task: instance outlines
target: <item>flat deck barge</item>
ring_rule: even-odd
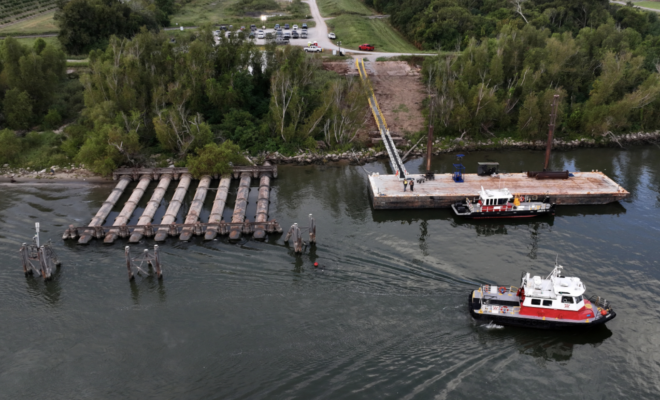
[[[479,176],[475,174],[464,174],[464,183],[454,183],[451,173],[435,175],[435,179],[415,184],[414,191],[403,191],[403,182],[395,175],[385,175],[373,174],[369,176],[369,190],[374,209],[403,209],[448,208],[455,202],[478,196],[482,186],[485,190],[507,188],[511,193],[544,199],[546,195],[550,195],[550,201],[559,205],[574,205],[605,204],[622,200],[631,194],[602,172],[575,172],[569,179],[541,180],[530,178],[524,173],[500,174],[496,176]],[[408,176],[415,180],[423,178],[423,174]]]

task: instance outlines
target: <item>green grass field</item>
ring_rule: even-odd
[[[639,2],[634,2],[633,4],[636,6],[660,10],[660,2],[641,1]]]
[[[344,14],[365,15],[373,15],[377,13],[365,6],[365,4],[359,0],[317,0],[318,7],[323,17],[339,16]]]
[[[351,15],[343,15],[326,21],[329,29],[337,35],[337,40],[342,42],[341,47],[349,49],[357,49],[360,44],[367,43],[374,45],[376,51],[397,52],[420,52],[416,48],[390,26],[386,19],[370,19],[359,16]]]
[[[192,0],[191,2],[184,5],[179,12],[171,17],[171,26],[176,27],[177,23],[181,26],[200,26],[205,24],[222,25],[234,25],[234,27],[247,26],[254,23],[258,26],[266,25],[268,28],[272,28],[276,23],[300,23],[301,19],[292,18],[282,11],[283,16],[270,18],[265,23],[257,16],[253,17],[247,16],[237,16],[230,9],[238,0]],[[309,6],[304,3],[307,13],[309,13]],[[307,22],[310,27],[314,26],[314,23]]]
[[[33,47],[34,43],[38,38],[17,38],[16,40],[20,43],[24,45],[26,45],[30,47]],[[53,45],[60,46],[60,44],[57,38],[58,37],[43,37],[45,38],[41,38],[49,45]]]
[[[53,33],[57,33],[59,29],[54,20],[54,11],[39,16],[35,18],[21,21],[17,23],[0,28],[0,35],[25,35],[34,34]]]

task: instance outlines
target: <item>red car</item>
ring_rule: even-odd
[[[359,46],[359,50],[368,51],[374,51],[374,46],[369,44],[363,44]]]

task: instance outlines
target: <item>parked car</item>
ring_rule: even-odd
[[[245,26],[241,26],[240,30],[243,31],[241,30],[245,30]]]
[[[298,32],[298,31],[293,30],[292,35],[291,35],[293,39],[298,39],[300,36]]]
[[[283,38],[290,39],[291,37],[291,33],[289,31],[285,31],[283,36],[285,37]]]
[[[252,31],[256,31],[256,29],[257,29],[255,24],[252,24],[250,27]]]
[[[285,38],[279,37],[277,37],[276,40],[276,44],[281,45],[287,45],[289,44],[289,40]]]
[[[303,30],[300,35],[300,38],[305,39],[308,37],[307,32],[306,30]]]
[[[274,38],[274,34],[271,32],[267,32],[265,35],[265,39],[270,40],[272,40]]]
[[[264,39],[265,35],[263,30],[259,30],[257,34],[257,38],[260,39]]]
[[[295,30],[297,30],[298,29],[298,25],[293,25],[292,29]]]
[[[368,51],[374,51],[374,46],[369,44],[363,44],[359,46],[359,50]]]
[[[328,35],[328,38],[332,39],[336,39],[336,35],[332,32],[331,31]]]
[[[219,29],[222,30],[227,31],[227,26],[223,25],[220,25]]]
[[[305,47],[304,50],[304,51],[309,52],[322,52],[322,48],[314,45],[310,45],[312,46]]]
[[[276,36],[278,37],[282,37],[283,35],[283,33],[281,29],[276,31]]]
[[[254,39],[255,37],[255,32],[251,31],[248,36],[250,39]]]
[[[280,29],[280,24],[276,24],[274,28],[275,31],[276,29],[276,31]]]
[[[290,29],[290,25],[288,23],[284,25],[284,29],[288,29],[286,30]]]
[[[307,29],[307,24],[305,23],[302,24],[302,29]]]

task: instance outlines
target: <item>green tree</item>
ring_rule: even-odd
[[[19,156],[21,153],[21,144],[20,140],[12,130],[5,129],[0,132],[0,164],[11,163],[17,161]]]
[[[33,114],[32,103],[29,94],[25,91],[21,91],[17,88],[6,91],[3,106],[7,121],[8,126],[13,129],[28,129],[33,119]]]
[[[206,144],[205,146],[197,149],[196,156],[190,155],[188,156],[186,165],[192,176],[198,179],[205,175],[219,175],[231,173],[231,165],[247,165],[247,160],[240,153],[240,147],[229,140],[219,145],[215,143]]]

